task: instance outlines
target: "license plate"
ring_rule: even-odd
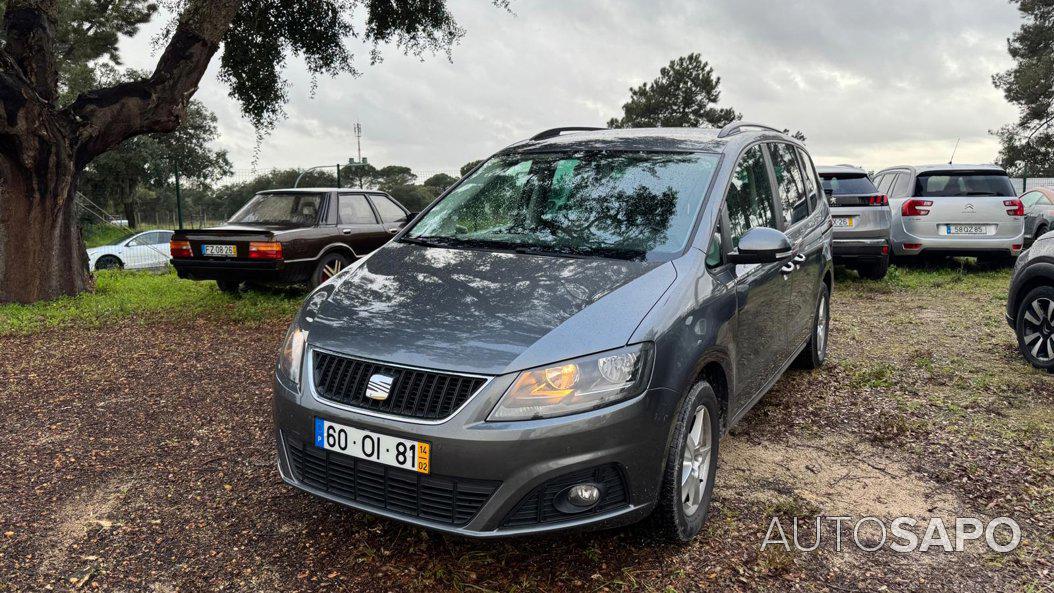
[[[838,228],[852,228],[854,225],[854,217],[832,217],[833,227]]]
[[[426,474],[430,472],[430,445],[426,442],[388,436],[327,421],[316,417],[314,441],[316,447],[344,454],[353,457]]]
[[[236,245],[227,245],[205,244],[202,247],[202,254],[205,256],[236,257]]]
[[[987,234],[987,227],[984,225],[973,225],[951,224],[946,225],[946,235],[983,235]]]

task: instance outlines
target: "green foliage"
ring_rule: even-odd
[[[423,56],[427,54],[446,53],[465,34],[448,10],[445,0],[387,2],[352,0],[245,0],[224,38],[224,47],[220,62],[220,78],[230,86],[231,94],[240,101],[245,115],[260,131],[269,131],[283,114],[283,105],[287,99],[287,83],[282,74],[288,54],[302,58],[312,75],[357,74],[353,54],[345,39],[356,39],[371,45],[370,64],[381,61],[380,45],[391,44],[406,55]],[[507,8],[507,0],[493,0],[495,5]],[[363,6],[367,14],[358,13]]]
[[[256,194],[261,191],[275,189],[292,188],[303,170],[290,168],[291,169],[275,169],[258,175],[247,181],[225,185],[218,189],[213,195],[214,204],[222,206],[222,210],[228,214],[232,214]],[[336,182],[334,170],[324,169],[318,169],[307,172],[301,180],[300,187],[334,187]]]
[[[439,173],[430,177],[423,182],[423,186],[437,189],[441,192],[444,191],[458,181],[457,179],[444,173]]]
[[[1049,0],[1011,0],[1018,8],[1025,21],[1009,40],[1008,49],[1014,64],[1010,69],[993,77],[994,85],[1003,91],[1007,100],[1019,108],[1019,121],[1015,124],[996,131],[1001,141],[1000,163],[1005,167],[1019,171],[1028,163],[1034,168],[1048,174],[1054,153],[1054,136],[1050,132],[1054,117],[1054,13]],[[1030,144],[1026,139],[1033,134]]]
[[[460,168],[459,172],[462,177],[466,175],[482,162],[483,162],[483,159],[471,161],[465,164]]]
[[[712,68],[697,52],[673,60],[660,70],[660,76],[653,81],[630,89],[630,100],[623,105],[623,117],[613,118],[607,123],[610,128],[652,127],[721,127],[742,117],[731,108],[718,108],[714,106],[720,99],[720,78],[715,76]]]
[[[28,305],[14,304],[0,305],[0,335],[32,333],[47,328],[73,326],[98,326],[132,316],[144,322],[162,319],[184,320],[206,316],[217,320],[254,321],[292,316],[303,297],[303,291],[249,292],[235,298],[218,290],[215,283],[181,280],[173,273],[157,274],[116,271],[96,271],[96,291]]]
[[[394,198],[412,212],[419,212],[436,199],[443,190],[425,185],[398,185],[385,190]]]

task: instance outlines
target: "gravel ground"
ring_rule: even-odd
[[[712,519],[700,539],[684,548],[660,543],[644,528],[495,542],[478,542],[436,535],[327,503],[282,485],[275,467],[268,392],[274,353],[286,320],[252,324],[218,323],[205,319],[176,323],[123,322],[109,328],[56,330],[0,340],[0,591],[549,591],[825,591],[1049,591],[1054,578],[1054,379],[1024,365],[1014,351],[1012,334],[1001,319],[1006,276],[910,288],[859,282],[840,283],[834,299],[831,361],[819,373],[790,372],[723,443]],[[817,552],[789,552],[774,546],[759,550],[772,518],[816,516],[1011,516],[1023,526],[1023,542],[1013,553],[998,555],[975,547],[962,554],[836,551],[827,525]]]

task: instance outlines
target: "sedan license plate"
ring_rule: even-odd
[[[852,228],[854,225],[854,217],[833,217],[832,219],[834,228]]]
[[[987,234],[987,225],[946,224],[946,235],[983,235]]]
[[[314,445],[319,448],[337,452],[357,458],[427,474],[430,470],[430,443],[383,435],[327,421],[321,418],[315,418]]]
[[[232,257],[236,257],[236,245],[230,245],[204,244],[202,247],[202,254],[205,256]]]

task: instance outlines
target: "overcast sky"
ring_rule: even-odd
[[[262,144],[257,170],[344,162],[355,152],[354,121],[362,121],[364,154],[376,165],[406,164],[422,175],[442,171],[454,174],[463,163],[481,157],[543,129],[560,125],[601,125],[620,112],[630,86],[652,80],[672,58],[699,51],[721,78],[722,106],[732,106],[750,120],[803,131],[818,164],[853,163],[876,169],[893,164],[947,162],[957,137],[961,139],[956,162],[992,162],[999,147],[988,131],[1016,119],[1016,111],[991,84],[991,75],[1010,67],[1005,42],[1021,22],[1018,13],[1006,0],[921,1],[917,0],[512,0],[512,15],[483,0],[449,0],[449,7],[467,33],[448,61],[443,55],[420,60],[388,50],[381,65],[369,66],[366,51],[359,51],[360,77],[321,78],[312,97],[310,79],[300,61],[292,60],[286,74],[291,84],[288,117]],[[215,60],[196,96],[218,115],[222,143],[242,176],[251,168],[255,135],[215,75]],[[157,56],[150,43],[162,24],[157,21],[121,46],[127,66],[151,69]]]

